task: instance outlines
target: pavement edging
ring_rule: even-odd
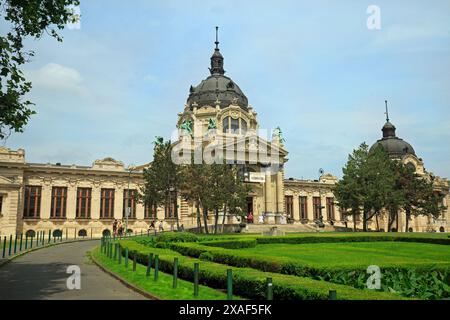
[[[130,289],[144,296],[149,299],[154,300],[161,300],[159,297],[155,296],[131,283],[123,278],[117,274],[109,270],[99,263],[95,258],[92,253],[93,252],[89,252],[89,256],[94,264],[98,266],[101,270],[117,280]]]

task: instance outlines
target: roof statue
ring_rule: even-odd
[[[194,134],[193,133],[193,124],[192,120],[185,120],[180,126],[179,128],[184,131],[185,131],[190,135]]]
[[[274,129],[273,128],[272,135],[272,139],[277,138],[281,143],[285,142],[284,138],[283,138],[281,129],[279,126]]]
[[[218,129],[217,128],[217,124],[215,119],[211,118],[208,121],[208,130]]]

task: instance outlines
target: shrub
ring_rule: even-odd
[[[252,248],[256,246],[256,243],[257,245],[256,239],[232,239],[228,240],[216,240],[204,242],[200,243],[207,246],[217,247],[221,247],[224,248],[233,249]]]
[[[254,300],[260,300],[265,299],[266,289],[266,281],[267,277],[271,277],[273,281],[273,288],[274,298],[278,300],[304,300],[319,299],[324,300],[328,299],[328,294],[329,290],[336,290],[338,295],[338,299],[345,300],[398,300],[403,298],[398,295],[389,293],[361,290],[346,286],[328,282],[293,276],[274,273],[268,273],[249,268],[234,268],[220,264],[191,258],[187,258],[167,249],[161,249],[146,247],[130,240],[122,240],[120,243],[122,247],[122,255],[125,252],[124,247],[128,247],[130,259],[135,254],[137,262],[146,265],[147,258],[149,253],[159,254],[159,267],[161,271],[168,273],[173,273],[173,260],[176,256],[179,259],[178,276],[183,279],[193,282],[193,267],[196,262],[200,263],[199,282],[207,286],[219,289],[226,289],[226,269],[233,269],[233,288],[235,294]]]
[[[196,235],[192,233],[186,232],[171,232],[169,233],[163,233],[157,236],[156,238],[156,242],[164,242],[168,243],[173,242],[197,242],[198,239]]]
[[[199,259],[205,261],[213,261],[213,255],[211,253],[207,252],[204,252],[199,255]]]
[[[172,243],[169,248],[184,255],[198,258],[209,253],[213,262],[238,267],[243,267],[252,268],[266,272],[272,272],[296,276],[305,277],[347,285],[357,288],[365,288],[367,276],[366,271],[367,266],[330,268],[331,267],[313,267],[301,263],[294,259],[282,257],[273,257],[236,250],[232,250],[192,243],[180,244],[182,243]],[[419,268],[407,266],[403,267],[387,267],[381,268],[384,286],[382,289],[387,292],[394,290],[408,297],[418,297],[426,299],[436,299],[445,298],[450,296],[450,290],[447,277],[450,277],[450,268],[445,266],[443,267],[436,267],[432,265]],[[427,284],[434,290],[426,290]]]
[[[262,237],[256,237],[257,244],[274,244],[278,243],[291,244],[318,243],[326,243],[349,242],[384,242],[389,241],[408,242],[427,243],[431,244],[450,245],[450,239],[441,238],[405,236],[381,235],[376,234],[376,235],[350,235],[341,236],[337,235],[333,236],[296,236]]]

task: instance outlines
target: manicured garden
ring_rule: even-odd
[[[432,234],[409,234],[341,233],[297,234],[280,237],[263,237],[259,235],[196,235],[188,233],[167,233],[152,237],[138,237],[131,239],[119,240],[122,254],[128,253],[130,260],[135,256],[138,263],[147,265],[149,254],[159,255],[159,269],[170,275],[173,271],[173,262],[175,258],[179,260],[178,275],[189,283],[193,281],[194,264],[199,263],[199,282],[212,290],[227,290],[227,270],[232,269],[233,293],[248,299],[267,299],[267,278],[272,280],[273,299],[328,299],[330,290],[337,292],[338,299],[400,299],[404,298],[427,299],[442,299],[450,296],[449,278],[450,270],[450,249],[448,235]],[[381,288],[377,290],[367,290],[367,268],[371,265],[379,266],[381,273]]]

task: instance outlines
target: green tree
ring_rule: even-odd
[[[79,5],[79,0],[0,0],[0,14],[6,24],[10,24],[10,30],[5,34],[0,35],[0,139],[4,139],[10,131],[22,132],[29,119],[36,112],[31,110],[32,102],[22,98],[31,90],[31,82],[27,81],[20,68],[34,56],[34,51],[24,51],[23,41],[27,36],[38,40],[46,33],[62,42],[62,37],[58,34],[58,30],[62,30],[68,22],[76,22],[79,18],[71,8]]]
[[[182,183],[181,172],[181,167],[173,162],[171,157],[172,149],[171,141],[165,141],[161,138],[157,136],[155,143],[153,160],[149,168],[144,170],[144,186],[141,190],[140,198],[148,205],[154,206],[163,206],[166,217],[171,216],[171,210],[174,209],[173,214],[176,220],[177,230],[180,226],[179,221],[177,201],[177,197],[180,191],[180,187]]]

